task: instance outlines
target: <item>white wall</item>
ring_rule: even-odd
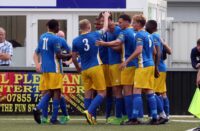
[[[25,67],[26,65],[26,47],[17,47],[13,49],[13,53],[11,66],[20,67]]]
[[[168,2],[167,15],[169,17],[174,17],[175,20],[188,21],[200,21],[200,2]]]
[[[171,26],[170,27],[170,43],[172,50],[172,55],[170,59],[170,67],[179,68],[192,68],[191,66],[191,62],[190,57],[191,49],[196,46],[196,42],[200,37],[200,22],[172,22]]]
[[[179,68],[192,68],[191,63],[190,56],[191,50],[196,44],[197,39],[200,38],[200,0],[199,2],[195,2],[188,0],[187,1],[187,2],[180,0],[167,0],[171,2],[168,2],[167,15],[169,17],[173,17],[173,22],[169,25],[171,25],[168,31],[168,38],[169,43],[172,47],[173,53],[168,63],[170,67]]]

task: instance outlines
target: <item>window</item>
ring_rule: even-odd
[[[10,41],[12,43],[13,47],[13,51],[12,62],[11,66],[25,66],[26,60],[26,55],[24,55],[26,43],[25,38],[26,40],[26,16],[0,16],[0,26],[4,28],[6,31],[6,40]]]
[[[46,32],[47,32],[47,30],[46,23],[50,20],[38,20],[38,40],[39,40],[40,35]],[[59,24],[60,28],[59,26],[60,30],[61,30],[65,33],[65,37],[67,40],[67,21],[65,20],[58,20],[59,22]]]
[[[25,45],[26,28],[26,17],[24,16],[0,16],[0,26],[4,28],[6,31],[7,40],[11,42],[12,43],[14,48],[17,47],[24,47]]]

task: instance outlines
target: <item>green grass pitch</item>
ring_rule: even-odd
[[[105,119],[104,121],[103,117],[97,117],[101,120],[99,120],[97,125],[88,125],[85,120],[84,117],[80,116],[71,116],[71,120],[65,125],[53,125],[49,124],[43,125],[36,124],[32,116],[7,116],[1,115],[0,118],[0,131],[183,131],[200,126],[200,120],[197,119],[192,117],[185,117],[178,118],[174,117],[170,119],[170,122],[164,125],[158,125],[154,126],[150,125],[127,126],[113,125],[109,125],[105,124]]]

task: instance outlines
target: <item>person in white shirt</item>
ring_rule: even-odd
[[[6,40],[6,32],[4,28],[0,27],[0,66],[9,66],[11,63],[11,58],[13,54],[13,47],[11,43]]]

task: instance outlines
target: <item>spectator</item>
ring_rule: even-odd
[[[5,37],[6,39],[6,30],[5,32],[4,28],[0,27],[0,66],[9,66],[11,63],[11,58],[13,54],[13,48],[11,43],[7,41],[6,41]]]
[[[192,66],[194,69],[199,69],[200,67],[200,39],[198,39],[197,42],[196,48],[195,46],[191,51],[191,56],[190,54]]]
[[[198,70],[196,81],[196,85],[199,86],[200,84],[200,69],[199,71],[200,67],[200,39],[198,39],[197,42],[196,48],[195,46],[191,51],[191,56],[190,54],[192,66],[193,68]]]

